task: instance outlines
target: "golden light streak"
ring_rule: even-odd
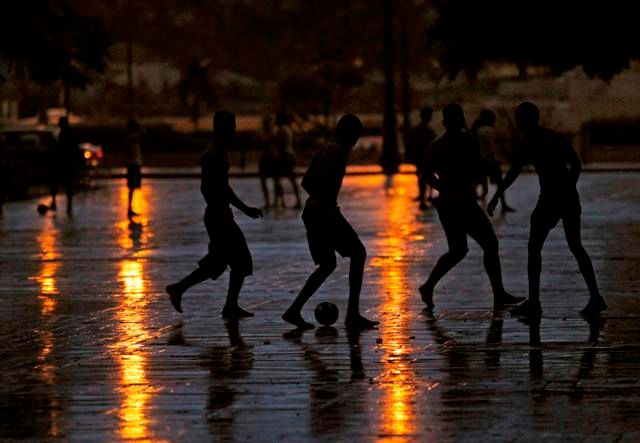
[[[56,366],[51,363],[55,346],[53,333],[51,329],[46,327],[52,325],[52,318],[58,302],[59,291],[57,281],[57,274],[61,265],[59,261],[62,256],[58,248],[58,242],[59,232],[55,225],[53,218],[45,217],[41,231],[37,236],[36,240],[38,244],[41,266],[38,274],[29,278],[39,283],[39,291],[38,298],[40,302],[40,313],[42,317],[41,337],[42,347],[37,357],[36,365],[40,373],[40,377],[45,384],[52,387],[56,386]],[[49,436],[54,438],[60,436],[58,398],[53,394],[49,411],[50,426],[49,431]]]
[[[147,219],[142,217],[139,222],[131,223],[128,219],[115,224],[118,245],[126,251],[134,253],[132,259],[124,259],[119,262],[118,280],[122,290],[120,302],[115,314],[117,323],[118,341],[112,345],[119,369],[119,390],[121,398],[117,413],[120,420],[119,434],[123,440],[151,441],[149,430],[150,419],[148,415],[149,403],[155,391],[149,384],[147,369],[147,356],[141,342],[151,336],[150,331],[146,328],[148,297],[148,283],[145,277],[145,262],[139,250],[148,241],[144,229]],[[137,191],[136,196],[137,209],[146,214],[149,209],[147,192]],[[119,191],[120,211],[126,216],[128,192],[126,186],[122,186]]]
[[[376,214],[384,229],[379,235],[379,255],[371,261],[371,266],[380,267],[381,284],[384,295],[384,302],[380,309],[385,315],[381,323],[382,346],[385,351],[384,360],[384,372],[378,379],[384,391],[381,422],[381,440],[405,439],[415,435],[417,413],[414,401],[417,390],[414,380],[415,376],[410,363],[412,347],[407,338],[410,334],[408,297],[416,296],[409,291],[406,256],[410,251],[412,236],[417,229],[414,213],[416,204],[410,197],[415,180],[413,176],[399,176],[394,177],[394,186],[388,193],[385,204],[381,204]],[[379,180],[381,183],[369,183],[368,186],[382,186],[382,178],[372,176],[369,181]]]

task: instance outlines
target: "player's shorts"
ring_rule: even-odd
[[[302,217],[306,230],[309,247],[312,258],[316,265],[336,265],[335,251],[343,257],[352,257],[366,254],[366,250],[354,229],[344,217],[338,207],[330,209],[317,207],[307,204],[303,212]]]
[[[560,219],[567,217],[579,217],[582,211],[579,197],[577,192],[565,197],[556,197],[540,196],[534,210],[531,215],[531,225],[544,230],[551,230],[556,226]]]
[[[127,166],[127,172],[126,176],[127,180],[127,187],[130,189],[139,189],[141,186],[142,177],[141,170],[141,166],[138,164],[132,163]]]
[[[210,239],[208,247],[208,254],[198,262],[199,267],[207,271],[212,279],[216,279],[229,267],[233,271],[246,276],[251,275],[253,270],[252,263],[252,258],[245,238],[240,228],[236,223],[230,211],[224,214],[215,214],[207,207],[204,219],[205,226]]]
[[[446,236],[450,251],[465,252],[468,250],[468,245],[467,236],[471,237],[480,245],[483,250],[497,249],[498,242],[492,226],[487,216],[474,200],[449,201],[438,199],[436,203],[439,218]]]

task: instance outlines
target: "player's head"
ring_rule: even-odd
[[[424,123],[428,123],[430,122],[432,118],[433,110],[430,106],[426,106],[421,109],[420,114],[421,122]]]
[[[236,125],[235,115],[227,111],[220,111],[215,113],[213,119],[213,130],[215,135],[218,140],[225,141],[230,141],[235,133]]]
[[[524,133],[530,132],[530,131],[535,129],[539,126],[539,122],[540,116],[537,106],[530,102],[523,102],[516,108],[515,113],[515,117],[516,123],[519,129]]]
[[[61,117],[60,116],[58,123],[58,127],[62,129],[62,128],[66,128],[69,127],[69,122],[67,117],[65,116]]]
[[[496,121],[496,117],[495,113],[491,110],[487,109],[483,109],[480,113],[478,119],[480,125],[485,126],[494,126],[494,125]]]
[[[363,126],[362,123],[358,117],[352,114],[347,114],[341,117],[336,126],[336,140],[339,146],[346,148],[352,148],[362,134],[363,130]]]
[[[278,126],[283,126],[288,125],[292,122],[292,118],[291,116],[288,112],[281,110],[276,114],[275,123]]]
[[[128,122],[127,127],[127,131],[130,133],[138,132],[141,131],[141,127],[137,120],[133,119],[130,119]]]
[[[445,128],[449,131],[457,131],[463,129],[465,126],[465,118],[463,108],[459,104],[455,103],[450,103],[445,106],[442,111],[443,119],[443,124]]]

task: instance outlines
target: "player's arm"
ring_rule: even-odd
[[[255,219],[262,217],[262,210],[254,207],[250,207],[240,200],[229,185],[228,190],[229,203],[244,213],[248,216]]]
[[[511,165],[509,170],[503,179],[501,184],[499,184],[497,189],[494,195],[490,201],[487,207],[487,212],[492,216],[500,198],[506,190],[513,184],[520,174],[523,167],[525,163],[523,159],[522,155],[519,154]]]
[[[569,169],[569,173],[574,183],[577,183],[580,174],[582,169],[581,163],[575,151],[567,139],[565,139],[563,144],[566,155],[566,159]]]
[[[425,178],[428,184],[434,189],[440,192],[441,190],[441,181],[437,175],[435,167],[437,161],[434,152],[432,143],[430,144],[422,160],[424,163]]]

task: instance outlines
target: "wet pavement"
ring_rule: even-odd
[[[126,220],[126,190],[123,180],[106,180],[94,191],[78,196],[73,220],[64,215],[39,217],[35,212],[36,200],[6,204],[0,222],[0,353],[0,439],[94,441],[424,441],[640,441],[640,173],[584,173],[580,184],[583,206],[583,239],[594,265],[601,289],[610,307],[600,322],[588,324],[577,313],[587,301],[587,290],[559,228],[551,233],[543,253],[542,300],[544,312],[540,325],[528,325],[490,307],[492,302],[479,248],[471,242],[469,255],[436,289],[436,317],[426,316],[416,291],[447,246],[435,212],[421,213],[414,202],[414,177],[398,175],[391,190],[385,194],[382,176],[348,176],[340,203],[369,250],[361,305],[368,316],[381,320],[380,329],[349,335],[341,324],[346,303],[348,260],[339,260],[339,268],[309,304],[305,314],[311,320],[313,307],[320,301],[332,301],[341,308],[340,325],[295,335],[279,317],[313,268],[298,211],[269,212],[262,221],[237,215],[254,257],[255,274],[247,279],[240,301],[255,312],[257,317],[225,325],[220,316],[228,277],[204,283],[185,294],[183,316],[173,311],[162,288],[190,271],[206,250],[207,239],[201,219],[203,208],[197,179],[145,180],[136,207],[143,214],[134,224]],[[493,220],[500,242],[506,288],[515,294],[526,295],[526,251],[529,214],[536,199],[537,185],[534,175],[522,176],[507,197],[519,212]],[[261,204],[261,193],[256,179],[235,179],[232,186],[248,203]]]

